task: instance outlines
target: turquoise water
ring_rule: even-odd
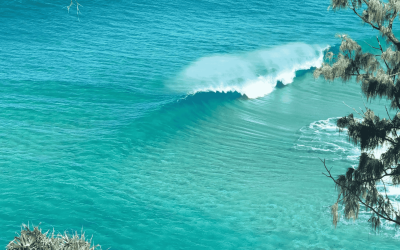
[[[323,167],[318,158],[326,158],[336,175],[355,163],[359,151],[335,130],[335,119],[352,112],[343,102],[353,107],[363,106],[359,84],[314,80],[310,68],[320,64],[322,51],[329,45],[337,48],[336,33],[345,32],[359,41],[374,42],[374,34],[349,12],[327,12],[328,1],[146,1],[83,1],[79,18],[72,8],[69,14],[65,8],[69,1],[15,0],[1,2],[0,13],[0,171],[1,184],[0,201],[1,245],[5,246],[15,235],[21,223],[40,223],[44,230],[83,230],[106,249],[392,249],[399,245],[399,233],[387,224],[375,235],[366,221],[368,214],[362,213],[358,222],[341,220],[335,230],[332,225],[329,206],[335,202],[336,194],[332,182],[321,174]],[[384,101],[370,105],[375,109]]]

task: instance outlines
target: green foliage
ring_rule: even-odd
[[[325,63],[314,71],[314,78],[323,76],[325,80],[332,81],[338,78],[345,82],[355,77],[356,81],[360,83],[362,92],[368,100],[379,97],[391,101],[390,109],[394,110],[396,114],[392,118],[387,110],[388,119],[376,116],[372,110],[366,107],[358,113],[355,109],[360,118],[355,118],[353,114],[338,119],[337,126],[341,132],[346,130],[350,141],[362,148],[358,166],[354,168],[349,168],[346,173],[335,178],[331,174],[324,161],[323,162],[327,172],[326,176],[330,178],[335,182],[338,193],[338,199],[331,209],[333,217],[333,223],[336,227],[339,217],[339,205],[344,207],[344,215],[346,219],[357,219],[361,205],[372,214],[369,220],[373,228],[377,229],[383,221],[391,222],[400,225],[400,213],[399,209],[388,196],[387,186],[398,186],[400,182],[400,82],[400,42],[392,31],[393,24],[400,10],[400,0],[381,1],[377,0],[331,0],[330,8],[337,10],[348,8],[352,10],[363,22],[379,32],[380,36],[386,40],[387,48],[384,50],[377,35],[377,46],[368,45],[374,49],[376,53],[363,52],[361,46],[347,35],[338,35],[342,42],[337,56],[331,52],[327,51]],[[377,149],[386,150],[377,158],[372,152]]]
[[[34,227],[31,231],[28,225],[23,224],[21,230],[19,237],[15,237],[14,240],[9,243],[6,248],[8,250],[74,250],[90,250],[101,249],[100,245],[92,246],[91,239],[88,241],[85,240],[85,235],[83,232],[80,237],[77,233],[70,235],[65,232],[62,234],[55,234],[54,230],[50,235],[49,232],[43,233],[38,227]]]

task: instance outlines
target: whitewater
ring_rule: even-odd
[[[335,175],[343,174],[346,169],[356,165],[360,152],[335,125],[336,119],[349,114],[366,103],[381,117],[386,117],[385,101],[367,102],[360,92],[360,86],[355,81],[330,83],[313,77],[313,70],[321,64],[326,50],[337,51],[339,42],[334,35],[345,32],[368,50],[364,42],[374,44],[376,34],[365,26],[350,12],[327,12],[328,0],[294,1],[159,1],[79,1],[83,6],[79,15],[64,8],[69,2],[32,1],[21,0],[2,3],[0,10],[1,33],[0,64],[0,208],[0,244],[4,246],[15,237],[22,223],[40,224],[44,231],[84,231],[105,249],[393,249],[399,245],[399,230],[387,224],[376,234],[367,221],[370,215],[364,211],[356,221],[339,220],[337,228],[333,228],[330,207],[336,200],[337,193],[331,180],[322,175],[324,168],[319,159],[324,159]],[[390,188],[390,197],[398,200],[398,190]]]
[[[250,52],[240,55],[219,55],[201,58],[190,65],[170,84],[174,90],[193,94],[199,92],[237,92],[249,98],[255,98],[262,97],[272,92],[279,81],[283,86],[292,83],[297,71],[310,69],[321,66],[323,61],[324,53],[328,47],[313,46],[301,43],[292,43],[264,50]]]

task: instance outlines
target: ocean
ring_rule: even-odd
[[[357,82],[328,82],[313,77],[313,70],[322,64],[324,49],[338,49],[340,42],[334,35],[345,32],[368,50],[366,43],[376,44],[376,33],[349,11],[327,11],[329,0],[271,1],[248,0],[128,1],[80,1],[80,15],[76,14],[76,5],[67,10],[70,1],[26,0],[1,1],[0,10],[0,208],[0,245],[5,246],[16,236],[22,223],[39,224],[43,231],[83,231],[104,249],[393,249],[399,246],[399,231],[391,225],[385,225],[376,233],[367,222],[369,214],[363,210],[357,221],[341,219],[336,229],[332,224],[330,205],[336,202],[337,194],[333,182],[323,175],[324,168],[319,158],[325,160],[336,176],[355,164],[361,151],[349,141],[346,133],[338,133],[334,120],[354,112],[350,107],[364,107],[364,102],[382,116],[387,115],[382,108],[386,101],[366,101]]]

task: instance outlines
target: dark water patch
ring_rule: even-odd
[[[235,100],[240,98],[243,99],[248,99],[248,97],[236,91],[221,92],[217,91],[216,92],[210,91],[206,91],[204,92],[197,92],[193,94],[187,95],[185,98],[178,100],[178,103],[190,103],[195,104],[207,102],[212,101],[222,101],[220,102]]]
[[[275,88],[280,89],[285,87],[287,86],[280,81],[277,81],[277,83],[275,87]]]
[[[300,70],[296,71],[295,77],[301,77],[305,75],[310,72],[312,72],[317,68],[315,67],[311,67],[310,69],[304,70]]]

